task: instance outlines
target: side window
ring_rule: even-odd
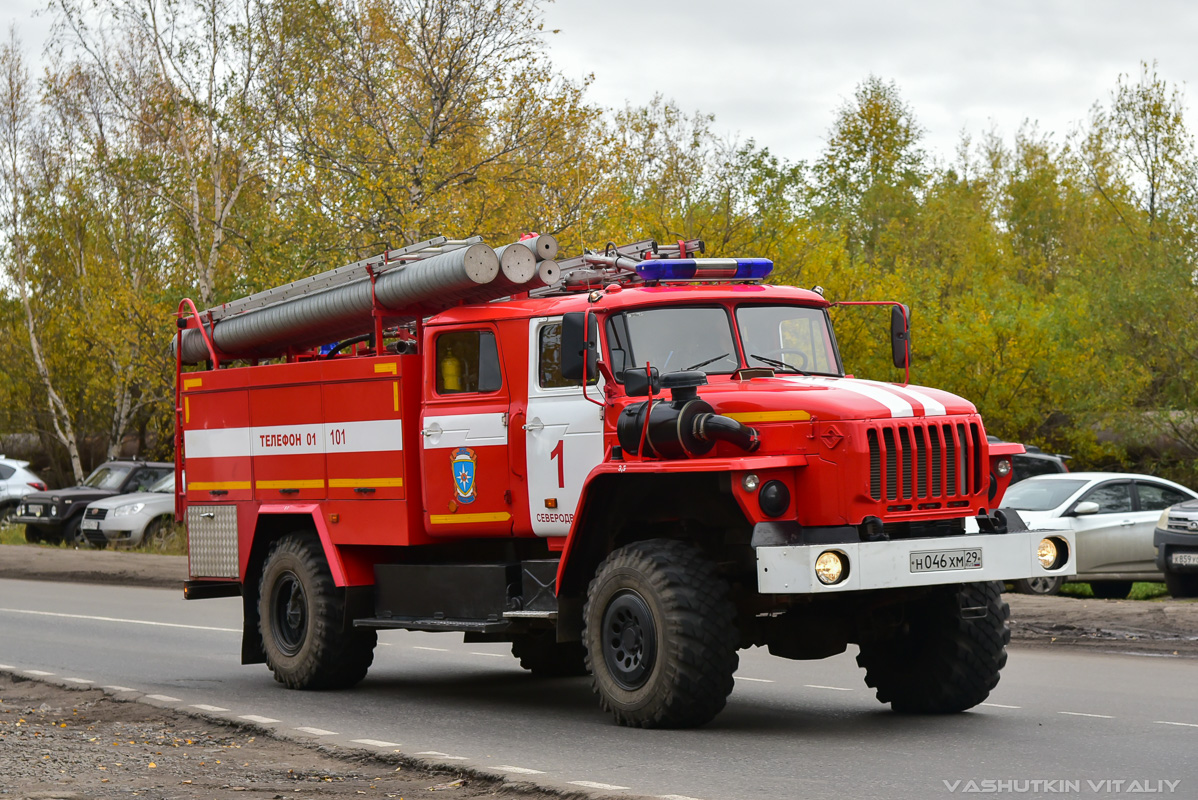
[[[1156,511],[1163,510],[1173,505],[1193,499],[1181,492],[1166,486],[1151,483],[1137,482],[1137,488],[1140,504],[1140,511]]]
[[[435,351],[436,390],[438,394],[485,393],[498,391],[503,385],[496,339],[491,331],[452,331],[437,336]]]
[[[15,473],[15,468],[5,465],[0,465],[0,480],[9,480]]]
[[[1089,501],[1098,503],[1099,507],[1098,513],[1119,513],[1132,511],[1131,488],[1130,483],[1116,483],[1098,487],[1082,497],[1080,501]]]
[[[561,374],[561,337],[562,325],[560,321],[543,325],[538,331],[538,385],[542,388],[560,388],[579,387],[579,382],[566,379]],[[595,385],[598,381],[598,376],[588,376],[588,385]]]
[[[157,482],[160,476],[157,470],[149,468],[137,468],[131,475],[125,486],[126,493],[147,491],[150,486]]]

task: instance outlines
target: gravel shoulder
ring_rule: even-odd
[[[101,800],[139,796],[165,800],[279,800],[283,798],[411,798],[444,792],[456,798],[503,797],[548,800],[562,795],[461,772],[430,772],[399,756],[358,755],[330,747],[313,747],[278,739],[251,729],[218,724],[141,703],[118,701],[97,690],[68,689],[49,683],[0,675],[0,797],[51,800]]]

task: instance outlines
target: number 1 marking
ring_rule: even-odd
[[[564,488],[564,460],[563,455],[564,439],[559,441],[550,454],[550,460],[557,459],[557,467],[559,488]]]

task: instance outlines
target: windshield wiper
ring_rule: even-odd
[[[724,353],[717,356],[684,368],[684,371],[694,370],[707,365],[731,355],[730,353]]]
[[[784,361],[761,356],[756,354],[750,354],[751,357],[768,364],[793,371],[795,373],[806,376],[808,373]]]

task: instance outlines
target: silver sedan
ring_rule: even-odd
[[[85,510],[80,526],[81,532],[91,544],[104,549],[109,543],[134,546],[149,542],[169,531],[173,524],[175,508],[175,478],[173,472],[162,478],[143,492],[112,496],[90,503]]]

